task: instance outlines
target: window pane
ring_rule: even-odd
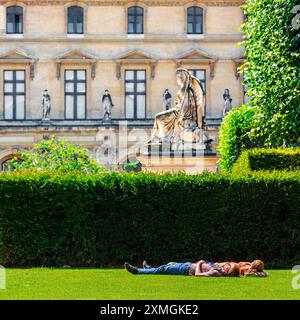
[[[24,93],[25,91],[24,83],[17,83],[16,86],[16,92],[19,93]]]
[[[139,7],[136,7],[136,13],[139,14],[143,14],[143,8]]]
[[[4,101],[4,111],[5,119],[13,119],[13,96],[5,96]]]
[[[77,79],[80,80],[85,80],[86,78],[86,74],[84,70],[78,70],[77,73]]]
[[[71,82],[67,82],[66,85],[66,89],[65,87],[66,92],[74,92],[74,83]]]
[[[188,11],[188,15],[193,15],[194,13],[194,7],[190,7],[189,9],[188,7],[187,13]]]
[[[70,22],[68,24],[68,33],[74,33],[74,24]]]
[[[137,80],[145,80],[145,76],[146,74],[144,70],[140,71],[137,71]]]
[[[65,72],[65,76],[66,80],[74,80],[74,71],[72,70],[68,70]]]
[[[24,119],[25,117],[25,96],[23,95],[19,95],[17,96],[16,97],[16,119]]]
[[[14,25],[14,24],[10,22],[8,23],[7,24],[7,33],[13,33],[14,31],[13,27]]]
[[[140,24],[142,24],[143,20],[143,16],[137,16],[136,18],[136,22]]]
[[[77,119],[84,119],[85,117],[85,96],[83,95],[79,95],[81,96],[77,96]]]
[[[131,7],[129,8],[128,9],[128,14],[132,14],[131,15],[135,13],[135,7]]]
[[[126,111],[126,118],[130,118],[130,119],[134,118],[134,95],[126,95],[126,103],[125,101],[126,105],[125,109]]]
[[[23,10],[22,7],[14,7],[14,10],[16,14],[22,14]]]
[[[137,92],[145,92],[146,89],[145,84],[146,83],[137,83]]]
[[[66,119],[73,119],[74,117],[74,111],[73,113],[74,107],[74,103],[73,96],[67,95],[66,96]]]
[[[192,23],[188,23],[188,31],[187,29],[188,33],[193,33],[193,24]]]
[[[137,98],[137,118],[145,118],[145,105],[146,107],[145,100],[145,96],[143,95],[138,95]]]
[[[133,80],[134,78],[134,71],[130,71],[126,70],[125,73],[125,79],[128,80]]]
[[[201,80],[205,80],[205,71],[203,70],[196,70],[196,77]]]
[[[202,32],[201,28],[201,24],[199,23],[196,24],[196,28],[195,32],[197,33],[201,33]]]
[[[188,23],[193,23],[194,21],[194,16],[190,15],[188,17]]]
[[[130,82],[132,83],[127,83],[125,84],[126,90],[126,92],[133,92],[134,90],[134,83]]]
[[[85,91],[85,83],[77,83],[77,92],[84,93]]]
[[[9,81],[13,80],[13,71],[5,71],[4,74],[4,79],[7,80],[11,80]]]
[[[18,81],[24,80],[25,72],[23,71],[16,71],[16,80],[20,80]]]
[[[4,90],[5,93],[12,93],[13,91],[13,84],[11,83],[5,83]]]
[[[128,22],[132,22],[131,23],[135,22],[135,16],[131,15],[129,15],[128,18]]]
[[[136,33],[140,34],[143,33],[143,25],[141,23],[137,23],[136,26]]]
[[[129,23],[128,26],[128,33],[134,33],[134,24],[133,23]]]
[[[202,86],[204,91],[205,91],[205,90],[206,84],[205,86],[205,81],[201,81]]]
[[[202,14],[202,9],[198,7],[196,7],[195,10],[195,14],[200,15]]]
[[[77,23],[76,28],[76,30],[77,28],[76,33],[83,33],[83,24],[81,23]]]

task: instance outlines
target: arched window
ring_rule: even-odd
[[[12,6],[7,8],[7,30],[6,30],[8,34],[22,34],[23,32],[23,8],[18,6]]]
[[[144,11],[143,8],[136,6],[128,8],[128,34],[142,34],[144,33],[143,22]]]
[[[13,157],[10,158],[1,163],[0,167],[0,171],[5,171],[3,172],[11,171],[13,168],[12,162],[11,162],[13,158]]]
[[[189,7],[187,11],[187,33],[190,34],[203,34],[203,9],[199,7],[193,6],[195,7]]]
[[[77,6],[73,6],[68,8],[68,34],[83,34],[83,28],[84,30],[83,21],[84,17],[83,19],[84,12],[83,8]]]

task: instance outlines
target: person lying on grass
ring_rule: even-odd
[[[241,275],[267,276],[267,273],[263,271],[263,262],[260,260],[256,260],[251,263],[249,262],[240,262],[239,264],[234,262],[227,262],[215,263],[201,260],[198,262],[193,263],[189,262],[182,263],[170,262],[168,264],[164,265],[154,268],[148,265],[146,261],[143,262],[143,267],[144,268],[140,269],[132,265],[127,262],[125,262],[124,266],[126,270],[133,274],[157,274],[180,275],[203,276],[205,277],[226,276],[235,276],[237,277]],[[259,273],[259,275],[255,274]]]
[[[255,260],[251,262],[240,262],[238,263],[240,270],[241,275],[249,276],[262,277],[267,277],[268,275],[268,274],[264,269],[264,265],[263,261],[259,260]]]
[[[133,274],[157,274],[180,275],[203,276],[209,277],[216,276],[240,276],[240,269],[237,263],[231,262],[221,263],[223,264],[213,263],[202,260],[194,263],[190,262],[179,263],[173,262],[169,262],[168,264],[153,268],[144,261],[143,266],[143,270],[131,265],[126,261],[124,265],[125,269]]]

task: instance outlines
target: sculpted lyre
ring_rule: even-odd
[[[156,114],[155,119],[154,126],[151,137],[147,144],[151,144],[169,142],[169,143],[192,142],[199,142],[200,140],[201,132],[203,128],[205,97],[204,91],[200,82],[196,77],[192,76],[190,72],[183,68],[178,68],[176,71],[176,76],[177,82],[180,87],[180,89],[177,94],[177,100],[175,103],[175,107],[165,111]]]

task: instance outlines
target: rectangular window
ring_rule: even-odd
[[[12,6],[7,8],[6,17],[7,22],[6,31],[9,34],[22,34],[23,32],[23,8],[21,7],[16,6]]]
[[[204,92],[206,91],[206,70],[198,69],[191,69],[189,70],[192,75],[199,79],[202,85]]]
[[[189,70],[192,75],[199,79],[200,82],[204,91],[204,95],[206,92],[206,70],[202,69],[191,69]],[[204,114],[206,114],[206,104],[204,107]]]
[[[125,73],[125,117],[128,119],[146,119],[146,70],[126,70]]]
[[[4,120],[25,120],[25,70],[5,70],[4,73]]]
[[[77,120],[86,119],[86,86],[87,88],[86,79],[86,70],[65,70],[65,118],[71,120]]]
[[[83,8],[77,6],[73,6],[68,8],[68,34],[83,34],[84,12]]]
[[[128,34],[142,34],[144,33],[143,29],[143,25],[144,13],[143,8],[137,6],[133,6],[133,7],[128,8]]]
[[[188,8],[187,13],[187,33],[190,34],[203,34],[203,9],[199,7],[194,7],[196,6]]]

